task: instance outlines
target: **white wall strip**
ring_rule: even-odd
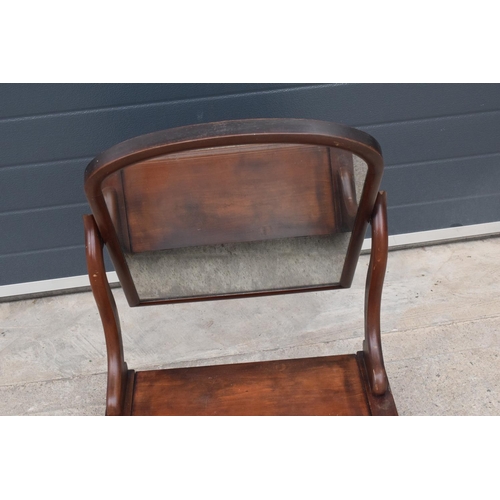
[[[436,230],[395,235],[389,237],[389,250],[395,250],[405,248],[438,244],[461,240],[474,239],[496,235],[500,235],[500,222],[495,222],[475,225],[455,227]],[[88,275],[70,277],[40,281],[30,282],[0,286],[0,301],[27,297],[53,294],[90,288]],[[116,272],[108,272],[107,276],[110,284],[118,283]],[[368,252],[371,247],[371,238],[364,241],[362,252]]]
[[[481,238],[496,235],[500,235],[500,222],[494,222],[481,224],[448,228],[389,236],[389,249],[394,250],[420,246],[424,246],[463,240]],[[362,248],[363,252],[369,251],[371,247],[371,238],[366,238]]]
[[[27,282],[23,283],[0,286],[0,299],[8,297],[15,298],[23,296],[39,295],[47,294],[50,292],[63,292],[67,290],[71,290],[86,289],[90,287],[89,279],[87,275],[80,275],[71,277],[54,279],[41,281]],[[118,283],[118,278],[116,272],[106,272],[109,284]]]

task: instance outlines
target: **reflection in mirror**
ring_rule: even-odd
[[[293,144],[258,144],[203,149],[157,157],[131,165],[108,177],[103,184],[103,194],[139,296],[143,300],[162,299],[249,292],[334,284],[339,282],[367,171],[366,162],[348,152],[324,146]]]

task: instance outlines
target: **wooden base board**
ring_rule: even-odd
[[[137,372],[129,377],[129,395],[125,413],[133,415],[229,415],[233,416],[242,415],[250,416],[263,415],[315,415],[319,416],[332,415],[398,415],[390,391],[383,396],[373,396],[369,390],[364,363],[364,356],[361,352],[354,355],[347,355],[250,363]]]

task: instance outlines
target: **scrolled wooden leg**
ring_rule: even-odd
[[[123,348],[119,318],[115,301],[106,276],[103,257],[103,243],[93,216],[85,214],[84,219],[87,264],[89,277],[92,290],[100,315],[104,330],[107,351],[108,363],[107,398],[106,415],[123,415],[127,380],[127,366],[124,360]]]
[[[363,345],[366,366],[372,392],[376,395],[383,395],[388,390],[388,380],[384,364],[381,344],[380,321],[381,299],[384,279],[387,265],[388,247],[388,239],[386,205],[386,192],[379,192],[372,216],[372,246],[365,291],[365,339]]]

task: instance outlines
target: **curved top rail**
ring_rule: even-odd
[[[87,195],[91,199],[94,187],[98,187],[103,178],[131,163],[160,155],[194,149],[242,144],[289,142],[294,143],[317,144],[347,149],[363,158],[369,164],[376,166],[382,163],[382,154],[380,144],[369,134],[345,125],[315,120],[301,119],[249,119],[243,120],[226,121],[192,125],[164,130],[132,138],[116,145],[103,152],[91,161],[85,172],[85,183]]]
[[[305,119],[249,119],[198,124],[164,130],[132,138],[116,145],[98,155],[87,167],[85,173],[85,192],[102,238],[107,246],[130,305],[138,305],[139,301],[115,230],[108,211],[102,190],[103,182],[110,175],[126,167],[142,161],[169,154],[192,150],[227,146],[280,143],[315,145],[344,149],[358,156],[366,162],[368,169],[363,192],[359,205],[339,286],[347,288],[351,284],[367,225],[370,220],[380,184],[383,170],[383,159],[380,145],[373,137],[366,133],[348,126],[329,122]]]

